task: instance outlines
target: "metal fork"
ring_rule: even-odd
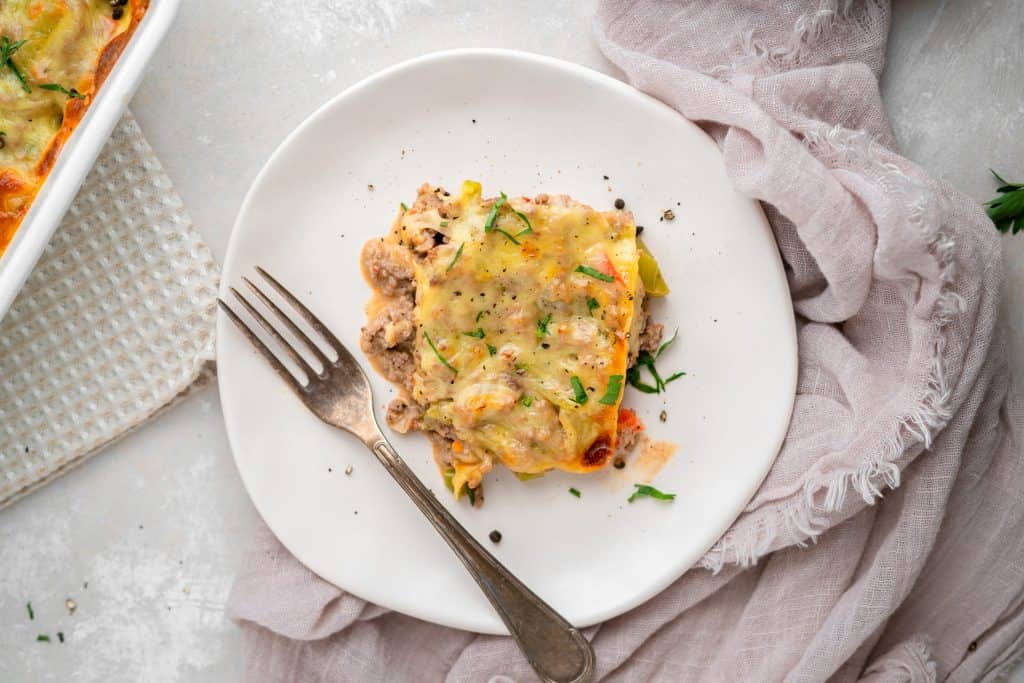
[[[582,683],[591,679],[594,665],[594,653],[589,643],[581,633],[516,578],[492,555],[477,542],[422,483],[396,452],[381,432],[374,415],[371,390],[364,371],[352,355],[328,328],[282,285],[259,266],[256,271],[294,310],[338,356],[331,360],[279,306],[248,278],[242,278],[258,299],[323,368],[317,372],[265,316],[233,286],[230,291],[252,318],[256,320],[287,356],[305,374],[306,382],[298,380],[281,360],[223,300],[217,299],[220,307],[306,406],[321,420],[354,435],[372,452],[455,552],[498,613],[534,670],[545,683]]]

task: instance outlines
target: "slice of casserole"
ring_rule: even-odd
[[[10,242],[55,162],[63,146],[86,112],[95,94],[106,78],[148,8],[148,0],[0,0],[0,256]]]
[[[432,436],[438,461],[456,497],[465,491],[474,499],[483,475],[499,462],[523,477],[555,469],[584,473],[604,467],[616,449],[619,409],[627,372],[647,320],[639,268],[641,252],[632,215],[623,211],[599,212],[566,196],[482,198],[480,184],[467,180],[457,197],[437,186],[423,185],[413,206],[402,207],[389,233],[363,247],[363,272],[375,291],[360,343],[379,371],[403,390],[388,410],[388,422],[400,431],[419,429]]]

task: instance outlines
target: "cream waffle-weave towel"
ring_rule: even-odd
[[[26,285],[0,326],[0,508],[79,464],[213,377],[215,302],[219,270],[162,167],[130,113],[118,125]]]

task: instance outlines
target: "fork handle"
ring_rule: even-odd
[[[455,552],[498,613],[530,664],[545,683],[584,683],[591,680],[594,664],[594,652],[585,637],[546,603],[523,584],[490,553],[479,544],[423,484],[383,436],[367,445]]]

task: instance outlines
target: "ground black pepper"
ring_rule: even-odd
[[[495,543],[499,543],[502,539],[502,535],[498,530],[494,530],[490,532],[489,537],[490,540]]]

